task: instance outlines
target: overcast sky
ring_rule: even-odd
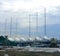
[[[31,19],[31,26],[33,29],[36,26],[36,18],[37,16],[36,15],[38,13],[38,24],[39,26],[43,26],[44,25],[44,8],[46,8],[46,19],[47,19],[47,25],[55,25],[55,24],[60,24],[60,0],[0,0],[0,27],[3,24],[4,25],[6,19],[7,19],[7,22],[8,24],[7,25],[9,25],[12,17],[13,25],[15,25],[16,22],[16,18],[18,20],[18,27],[20,27],[20,28],[28,28],[29,27],[29,14]],[[4,26],[3,26],[4,27]],[[15,26],[14,26],[15,27]],[[4,29],[4,28],[3,29]]]

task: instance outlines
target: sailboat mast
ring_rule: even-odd
[[[7,34],[6,30],[7,32],[6,26],[7,28],[7,19],[5,19],[5,35]]]
[[[44,17],[45,21],[44,19],[45,24],[44,28],[45,30],[44,31],[45,37],[47,35],[46,30],[46,8],[44,8]]]
[[[36,13],[36,36],[38,36],[38,13]]]
[[[30,26],[31,28],[30,23],[30,14],[29,17],[29,37],[31,37],[31,31],[30,33],[31,29]]]
[[[17,38],[17,17],[16,19],[16,33],[15,34]]]
[[[12,19],[11,17],[10,26],[10,38],[12,34]]]

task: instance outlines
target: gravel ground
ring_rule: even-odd
[[[0,51],[0,56],[4,56],[4,54],[8,54],[10,56],[60,56],[60,53],[58,52],[51,53],[45,52],[34,52],[22,51]]]

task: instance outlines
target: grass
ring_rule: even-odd
[[[60,56],[60,53],[56,52],[57,53],[53,53],[43,52],[34,52],[22,51],[5,51],[7,52],[3,51],[0,51],[0,56],[4,56],[5,53],[9,54],[9,56]]]

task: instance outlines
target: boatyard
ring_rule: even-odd
[[[0,3],[0,56],[60,56],[60,0],[1,0]]]

